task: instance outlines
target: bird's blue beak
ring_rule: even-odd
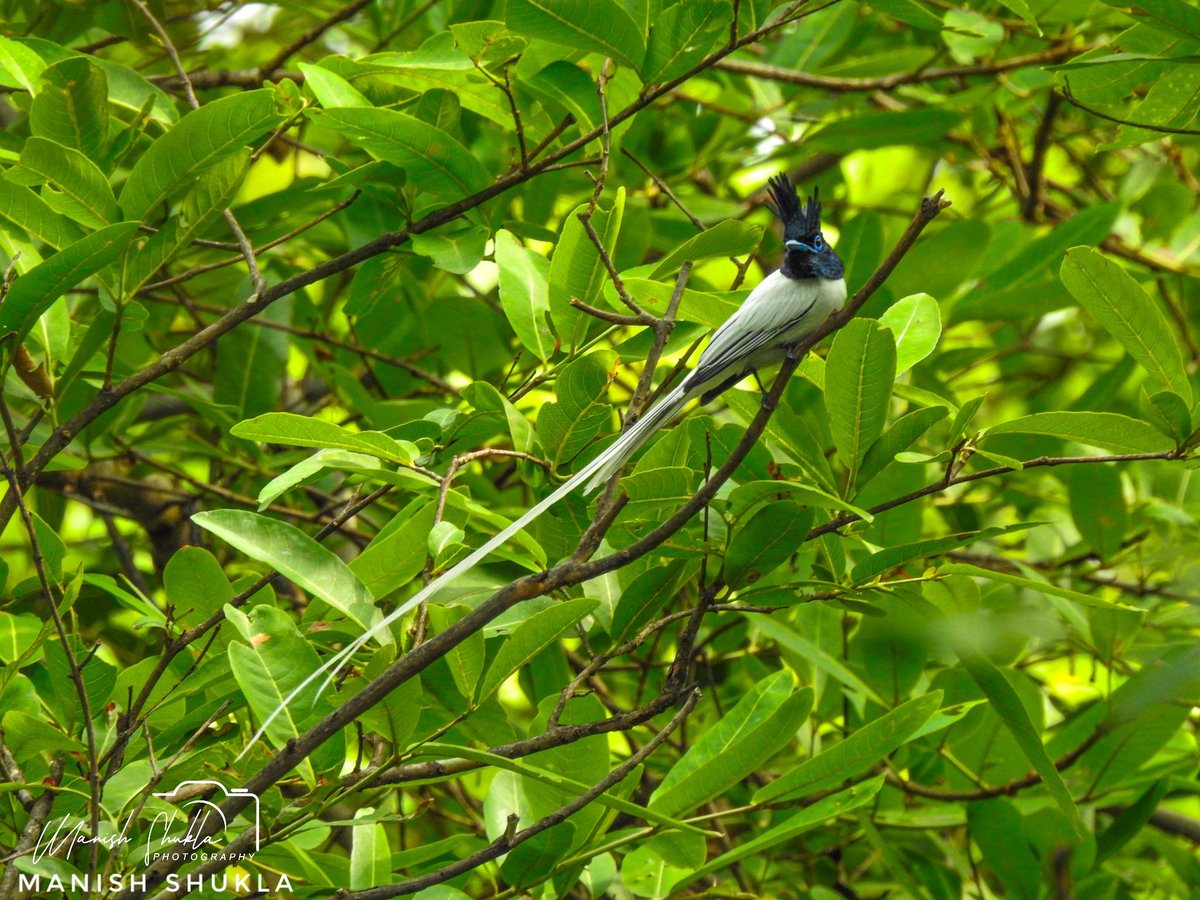
[[[816,251],[813,247],[801,241],[795,240],[787,240],[785,243],[785,247],[789,250],[803,250],[814,254]]]

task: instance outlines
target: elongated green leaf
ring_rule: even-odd
[[[52,190],[42,192],[42,200],[57,211],[92,229],[104,227],[120,218],[120,212],[107,179],[96,164],[80,152],[43,138],[31,137],[26,142],[21,154],[21,165],[6,172],[6,178],[17,183],[28,185],[48,185]]]
[[[496,691],[506,679],[594,609],[598,601],[588,598],[580,598],[559,603],[531,616],[506,637],[500,649],[480,684],[476,704],[482,703]]]
[[[811,688],[795,691],[791,672],[782,670],[756,684],[740,701],[699,738],[675,764],[651,797],[648,804],[655,810],[671,815],[693,809],[736,785],[761,766],[792,739],[812,708],[814,694]]]
[[[512,32],[591,52],[597,52],[628,63],[636,68],[645,56],[645,39],[642,31],[623,7],[613,0],[507,0],[505,7],[506,23]]]
[[[288,413],[267,413],[234,425],[229,432],[235,436],[264,443],[274,443],[295,446],[337,449],[361,453],[401,465],[411,465],[419,452],[413,443],[398,441],[381,432],[356,432],[325,420]]]
[[[789,623],[763,615],[755,615],[754,619],[755,625],[759,630],[782,646],[800,655],[815,667],[851,689],[852,697],[857,693],[859,702],[865,697],[880,706],[888,705],[876,691],[842,663],[796,631]]]
[[[391,854],[387,833],[383,825],[375,821],[376,809],[368,806],[355,811],[355,823],[351,830],[350,867],[350,878],[349,887],[353,890],[364,890],[387,882],[391,873]]]
[[[1005,434],[1032,434],[1052,436],[1096,447],[1119,454],[1155,453],[1170,450],[1173,446],[1171,441],[1147,423],[1114,413],[1066,411],[1037,413],[989,427],[984,438]]]
[[[825,790],[862,774],[914,737],[939,709],[943,696],[942,691],[935,691],[910,700],[854,731],[850,736],[797,766],[755,793],[752,801],[759,803],[808,795]]]
[[[871,522],[874,517],[870,512],[840,499],[817,488],[795,482],[786,482],[765,480],[745,483],[738,486],[730,495],[730,514],[735,518],[740,518],[745,512],[764,500],[786,498],[805,505],[819,508],[839,510],[852,513],[866,522]]]
[[[737,256],[752,252],[758,245],[762,236],[762,227],[735,220],[725,220],[688,240],[656,264],[649,277],[653,279],[658,279],[676,270],[685,261],[698,262],[712,257]]]
[[[851,577],[857,584],[867,581],[910,560],[927,558],[966,546],[974,542],[1029,528],[1033,522],[1003,527],[993,527],[975,532],[965,532],[888,548],[875,553],[859,562],[853,569]]]
[[[43,87],[30,106],[30,123],[33,134],[81,152],[93,160],[100,159],[107,141],[109,123],[107,78],[103,69],[84,56],[74,56],[54,63],[42,73]]]
[[[133,239],[139,227],[137,222],[125,222],[103,228],[66,247],[16,280],[0,308],[0,335],[13,330],[21,337],[32,327],[37,318],[67,291],[117,259]]]
[[[560,237],[551,258],[549,278],[549,302],[552,321],[564,348],[572,349],[580,342],[590,320],[585,314],[571,305],[571,300],[576,298],[594,306],[608,277],[599,253],[578,216],[587,206],[582,204],[566,217]],[[591,224],[610,257],[615,247],[624,211],[625,191],[623,187],[618,190],[612,209],[606,211],[598,207],[591,219]]]
[[[281,574],[344,614],[365,630],[381,617],[368,590],[340,558],[296,527],[249,511],[227,509],[199,512],[191,517],[194,523],[221,538],[251,558],[269,565]],[[392,643],[391,634],[385,629],[377,636],[381,643]]]
[[[1179,344],[1161,309],[1125,269],[1089,247],[1074,247],[1067,252],[1060,274],[1063,283],[1075,298],[1130,354],[1163,388],[1179,394],[1190,406],[1192,393]]]
[[[28,188],[14,184],[7,179],[0,177],[0,227],[18,237],[22,231],[31,238],[41,241],[56,249],[62,249],[80,238],[83,232],[64,217],[51,209],[38,195]]]
[[[842,459],[852,472],[856,472],[868,448],[882,435],[896,373],[896,345],[890,332],[875,322],[863,319],[855,319],[839,332],[833,343],[826,362],[825,401],[835,444]]]
[[[879,322],[892,331],[897,347],[896,375],[902,374],[931,353],[936,345],[941,333],[940,311],[936,300],[927,294],[922,293],[908,296],[896,302],[880,317]]]
[[[264,89],[238,93],[216,100],[189,113],[164,135],[157,139],[135,163],[123,187],[119,201],[126,215],[132,218],[144,219],[152,215],[159,206],[193,184],[200,173],[225,156],[236,151],[275,128],[287,119],[291,111],[278,103],[279,94],[275,90]]]
[[[869,803],[879,791],[884,783],[881,775],[816,802],[759,835],[741,843],[734,849],[721,855],[672,884],[671,891],[678,891],[685,886],[719,871],[751,855],[763,853],[773,847],[793,841],[797,836],[812,828],[830,821],[845,813]]]
[[[1108,601],[1096,595],[1079,592],[1050,583],[1032,579],[1007,572],[1002,572],[984,568],[965,563],[949,563],[939,567],[938,572],[946,574],[967,575],[1016,586],[1049,596],[1058,597],[1089,607],[1111,610],[1116,609],[1141,614],[1145,611],[1133,606]]]
[[[257,605],[247,614],[227,604],[225,610],[226,619],[234,625],[245,642],[230,642],[228,649],[230,669],[250,708],[260,720],[266,719],[279,706],[282,710],[266,728],[266,737],[278,748],[300,734],[306,724],[328,711],[328,699],[319,699],[315,692],[320,683],[315,683],[282,708],[283,700],[320,664],[316,653],[284,611],[265,605]],[[301,771],[311,783],[313,779],[311,761],[306,760]]]
[[[1083,827],[1073,800],[1061,775],[1048,755],[1039,735],[1016,691],[1002,672],[984,656],[973,648],[955,648],[961,664],[990,702],[993,709],[1042,780],[1056,803],[1066,816],[1077,834],[1083,835]]]
[[[501,229],[495,236],[495,256],[499,271],[499,295],[506,317],[523,346],[544,362],[553,355],[555,342],[547,321],[549,312],[548,283],[550,264],[544,256],[522,246],[511,232]]]
[[[799,550],[815,519],[813,512],[795,500],[782,500],[762,507],[735,530],[726,555],[723,576],[729,585],[736,588],[752,584],[781,565],[793,554]]]
[[[400,112],[388,109],[342,107],[313,113],[318,124],[336,131],[349,140],[361,146],[374,157],[404,168],[412,185],[448,199],[460,199],[485,188],[490,178],[477,158],[451,135],[421,120]]]

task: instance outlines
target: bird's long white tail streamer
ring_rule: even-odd
[[[269,726],[296,698],[325,673],[329,673],[314,698],[314,702],[329,685],[338,669],[374,637],[441,589],[468,572],[556,503],[586,482],[583,493],[588,494],[614,476],[634,453],[667,421],[683,409],[690,398],[690,393],[682,384],[646,412],[640,420],[597,457],[504,529],[410,598],[325,662],[293,689],[265,719],[240,755],[239,760],[263,735]]]

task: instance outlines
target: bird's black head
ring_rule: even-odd
[[[836,279],[844,276],[844,265],[822,234],[820,221],[821,207],[816,187],[808,202],[802,205],[794,187],[786,175],[779,174],[768,180],[768,187],[776,214],[784,224],[785,253],[781,271],[786,277],[795,279],[818,278]]]

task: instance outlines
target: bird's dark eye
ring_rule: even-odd
[[[818,251],[822,250],[824,244],[822,236],[819,233],[815,238],[813,242],[813,247]]]

